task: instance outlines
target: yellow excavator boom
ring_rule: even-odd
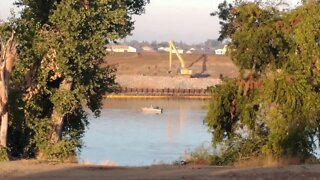
[[[192,73],[192,71],[186,68],[185,65],[184,61],[180,55],[178,51],[173,42],[174,41],[169,41],[169,72],[171,72],[172,62],[172,54],[174,50],[179,60],[181,66],[180,69],[180,74],[185,75],[191,75]]]

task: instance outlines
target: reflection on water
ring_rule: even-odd
[[[190,100],[136,99],[122,100],[124,99],[109,99],[104,103],[104,107],[100,118],[96,119],[92,119],[84,138],[85,146],[80,155],[80,161],[87,161],[98,164],[105,161],[115,162],[124,166],[138,166],[149,165],[157,163],[171,163],[183,156],[185,151],[191,151],[204,143],[210,143],[211,137],[202,121],[207,113],[203,108],[205,101],[199,100]],[[159,115],[142,114],[141,107],[151,106],[149,105],[164,107],[164,113]]]

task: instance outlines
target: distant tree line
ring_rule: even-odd
[[[216,49],[223,48],[224,44],[226,44],[226,42],[222,42],[214,39],[209,39],[202,43],[198,43],[192,44],[186,43],[182,41],[174,41],[174,44],[178,47],[185,50],[189,50],[190,48],[194,48],[199,50],[204,49],[202,50],[211,49],[211,50]],[[151,42],[147,41],[140,41],[142,42],[135,40],[128,41],[124,40],[123,43],[134,47],[137,48],[144,46],[149,46],[156,50],[157,49],[160,47],[168,47],[168,42],[164,42],[152,41]]]

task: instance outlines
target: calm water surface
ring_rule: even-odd
[[[100,118],[96,119],[91,119],[89,127],[85,135],[84,140],[85,146],[79,156],[81,162],[82,161],[98,164],[108,161],[114,162],[123,166],[141,166],[162,163],[171,163],[183,156],[186,151],[189,152],[204,144],[208,145],[211,140],[211,136],[208,132],[207,127],[202,123],[207,111],[203,108],[207,102],[200,100],[173,100],[154,99],[150,100],[146,99],[109,99],[104,103],[104,107]],[[149,105],[164,107],[164,114],[156,115],[145,114],[141,111],[141,107],[151,106]]]

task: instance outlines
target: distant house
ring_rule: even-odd
[[[142,51],[147,52],[156,52],[152,47],[148,46],[143,46],[141,47]]]
[[[159,47],[157,50],[160,52],[164,52],[165,50],[165,48],[163,47]]]
[[[179,54],[183,54],[184,52],[185,51],[181,49],[177,49],[177,50]],[[176,51],[174,50],[172,50],[172,53],[176,53]]]
[[[216,49],[215,52],[216,55],[225,55],[227,51],[227,45],[225,45],[223,49]]]
[[[170,48],[168,47],[162,47],[158,48],[159,53],[160,51],[165,52],[169,52],[170,50]],[[177,49],[177,50],[179,54],[183,54],[184,52],[185,51],[181,49]],[[174,50],[172,50],[172,53],[176,53],[176,51]]]
[[[196,52],[196,49],[195,48],[191,48],[185,52],[187,53],[185,54],[192,54]]]
[[[137,52],[137,49],[131,46],[125,45],[110,45],[112,46],[108,46],[106,50],[109,52],[117,52],[121,53],[128,52]]]

